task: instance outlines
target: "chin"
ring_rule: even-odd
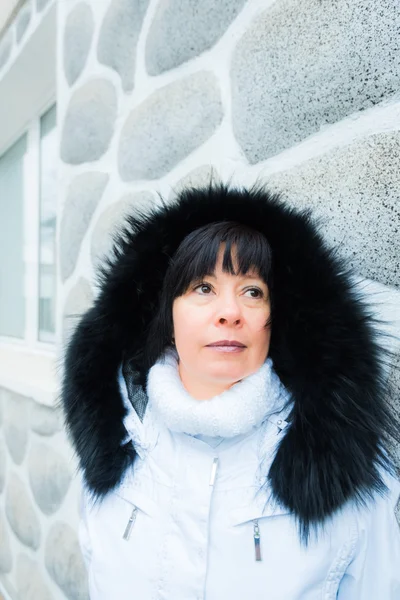
[[[232,384],[246,377],[249,373],[248,369],[244,368],[243,366],[237,365],[228,364],[224,365],[214,365],[210,368],[204,370],[205,375],[206,374],[214,380],[223,383],[230,383]]]

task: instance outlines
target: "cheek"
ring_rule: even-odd
[[[251,321],[251,328],[253,332],[254,338],[260,344],[264,344],[269,342],[271,333],[270,326],[265,327],[265,325],[268,320],[269,316],[269,312],[267,313],[262,312],[262,314],[254,315]]]
[[[189,303],[177,300],[173,307],[173,325],[176,338],[182,337],[186,337],[196,332],[197,329],[200,328],[199,319],[199,311],[196,311]]]

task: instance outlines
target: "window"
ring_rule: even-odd
[[[31,122],[24,133],[0,158],[0,335],[3,340],[19,340],[31,346],[42,346],[55,343],[56,273],[56,253],[55,249],[57,200],[57,177],[56,172],[58,151],[57,146],[56,109],[55,104]]]
[[[24,196],[23,182],[24,162],[27,146],[27,138],[24,134],[0,159],[0,335],[19,338],[23,338],[25,333],[25,305],[24,282],[25,271],[23,254],[24,244],[23,236],[24,226],[23,212]]]
[[[56,232],[56,199],[57,195],[56,158],[58,154],[56,131],[56,110],[54,105],[41,119],[40,124],[40,195],[39,204],[40,208],[39,239],[39,302],[38,329],[38,337],[40,341],[54,342],[55,332],[56,273],[56,254],[55,250]]]

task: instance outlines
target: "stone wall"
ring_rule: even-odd
[[[0,582],[13,600],[50,600],[54,599],[87,600],[87,576],[79,548],[77,533],[79,514],[79,482],[75,476],[76,463],[65,437],[61,416],[58,410],[38,403],[0,387]]]
[[[389,345],[398,354],[400,330],[400,246],[399,225],[400,93],[399,16],[395,0],[335,0],[202,0],[58,0],[58,85],[57,96],[60,138],[59,203],[59,357],[80,313],[90,306],[96,292],[95,281],[96,266],[111,246],[111,234],[127,212],[159,203],[159,194],[168,202],[182,186],[206,183],[212,177],[247,186],[260,180],[298,206],[312,206],[325,234],[349,260],[359,274],[379,315],[387,322],[384,330],[394,335]],[[26,600],[73,600],[87,597],[85,576],[77,541],[79,483],[71,451],[55,411],[3,389],[1,402],[0,468],[0,581],[7,583],[11,598]],[[399,368],[395,360],[387,373],[393,383],[391,400],[399,412]],[[5,35],[0,43],[0,68],[10,60],[10,38]],[[41,10],[47,0],[32,0],[24,11]],[[11,44],[17,44],[17,22],[13,28]],[[20,35],[27,17],[21,16]]]

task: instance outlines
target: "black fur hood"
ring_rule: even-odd
[[[122,361],[133,356],[144,383],[146,378],[141,359],[148,325],[157,307],[157,299],[169,260],[184,237],[190,232],[207,223],[224,220],[237,221],[261,231],[268,238],[273,254],[275,313],[269,354],[282,381],[293,397],[293,409],[268,476],[275,498],[293,512],[305,531],[312,524],[320,523],[348,500],[363,502],[375,492],[384,490],[381,471],[387,464],[387,437],[391,422],[385,398],[386,388],[382,367],[384,352],[378,344],[372,316],[355,289],[350,273],[334,251],[326,246],[308,212],[298,212],[262,188],[233,189],[223,185],[212,184],[205,188],[183,190],[173,203],[128,218],[126,226],[116,242],[113,256],[102,269],[99,294],[94,305],[82,318],[67,348],[64,367],[62,401],[67,426],[89,489],[99,498],[116,486],[136,456],[132,442],[124,444],[125,432],[123,422],[125,411],[118,387],[117,373]]]

